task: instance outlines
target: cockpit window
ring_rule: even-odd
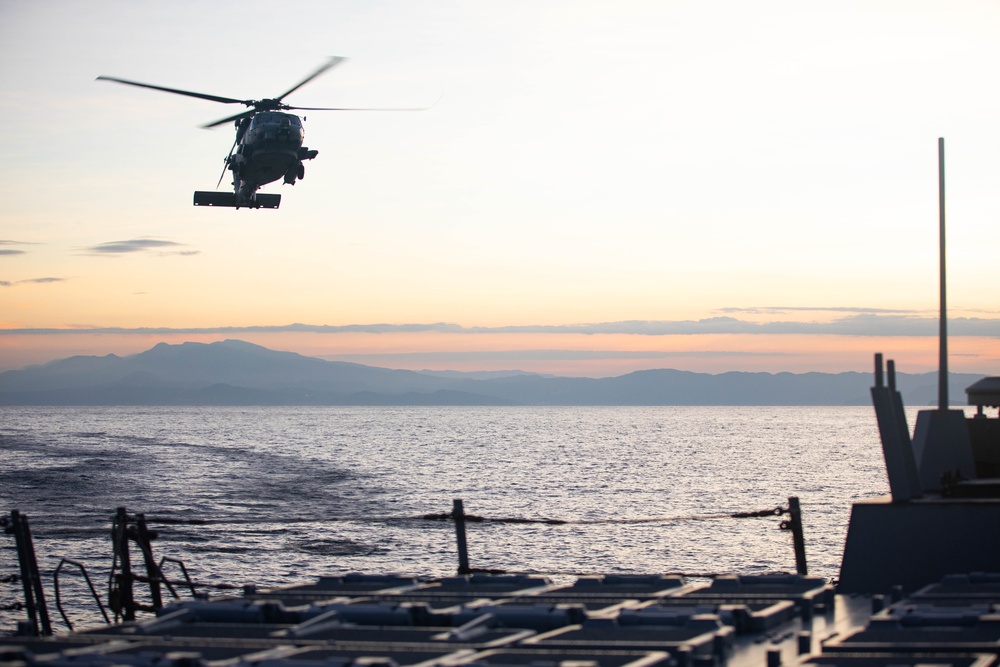
[[[296,116],[292,114],[287,114],[272,112],[257,113],[253,119],[254,124],[275,124],[294,127],[301,127],[300,119]]]

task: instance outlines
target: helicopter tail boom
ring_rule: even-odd
[[[232,192],[206,191],[195,191],[193,198],[194,206],[226,207],[241,208],[239,207],[278,209],[280,202],[281,194],[267,194],[259,193],[249,202],[238,203],[236,194]]]

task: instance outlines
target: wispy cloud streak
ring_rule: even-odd
[[[383,334],[402,333],[485,334],[543,334],[674,336],[717,334],[772,335],[911,336],[937,336],[938,318],[872,313],[862,313],[825,322],[786,321],[774,322],[753,322],[730,317],[716,317],[697,320],[665,321],[650,321],[640,320],[568,325],[530,325],[483,327],[468,327],[453,323],[318,325],[302,324],[225,327],[176,328],[166,327],[117,328],[97,327],[1,329],[0,335],[21,334],[136,334],[140,335],[274,333],[307,333],[330,334],[353,333]],[[949,319],[949,335],[1000,337],[1000,318],[959,318]]]
[[[418,361],[429,363],[443,362],[488,361],[583,361],[606,360],[631,360],[685,358],[775,357],[784,356],[784,353],[776,352],[725,351],[704,350],[698,351],[660,351],[654,350],[634,351],[612,350],[553,350],[505,350],[447,351],[388,353],[357,353],[326,355],[325,358],[348,361],[355,360]]]
[[[29,242],[25,242],[6,239],[0,239],[0,256],[15,256],[27,254],[27,251],[15,248],[7,248],[2,246],[36,245]]]
[[[0,287],[12,287],[23,284],[45,284],[63,282],[68,279],[56,277],[41,277],[39,278],[27,279],[15,281],[0,281]]]
[[[732,307],[720,308],[717,312],[730,313],[767,314],[779,314],[787,312],[832,312],[836,313],[901,314],[923,312],[905,309],[896,309],[853,307],[805,306],[762,306],[758,307]]]
[[[201,252],[196,250],[185,250],[185,244],[167,240],[151,238],[141,238],[103,243],[83,249],[83,254],[97,256],[109,256],[152,252],[158,255],[195,255]]]

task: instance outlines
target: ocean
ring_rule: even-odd
[[[787,506],[792,495],[801,501],[809,574],[836,579],[852,502],[888,493],[873,409],[867,407],[145,407],[0,408],[0,512],[16,509],[29,517],[53,622],[63,630],[52,598],[51,574],[63,557],[82,562],[104,597],[111,565],[110,520],[117,506],[143,513],[159,537],[153,544],[155,556],[181,559],[193,578],[212,596],[241,584],[289,585],[328,575],[354,572],[449,576],[457,569],[454,525],[420,517],[451,511],[453,499],[462,499],[467,514],[499,519],[559,519],[567,523],[478,522],[467,525],[471,567],[546,574],[557,578],[589,573],[759,573],[796,570],[790,532],[779,529],[783,517],[732,518],[725,515]],[[22,599],[13,536],[0,536],[0,629],[12,629],[25,614],[14,607]],[[80,577],[60,576],[64,604],[74,625],[101,618]],[[167,561],[164,574],[179,580],[180,568]]]

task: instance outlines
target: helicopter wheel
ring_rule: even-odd
[[[284,174],[284,183],[295,185],[296,179],[300,180],[304,178],[304,166],[301,162],[296,166],[292,167]]]

